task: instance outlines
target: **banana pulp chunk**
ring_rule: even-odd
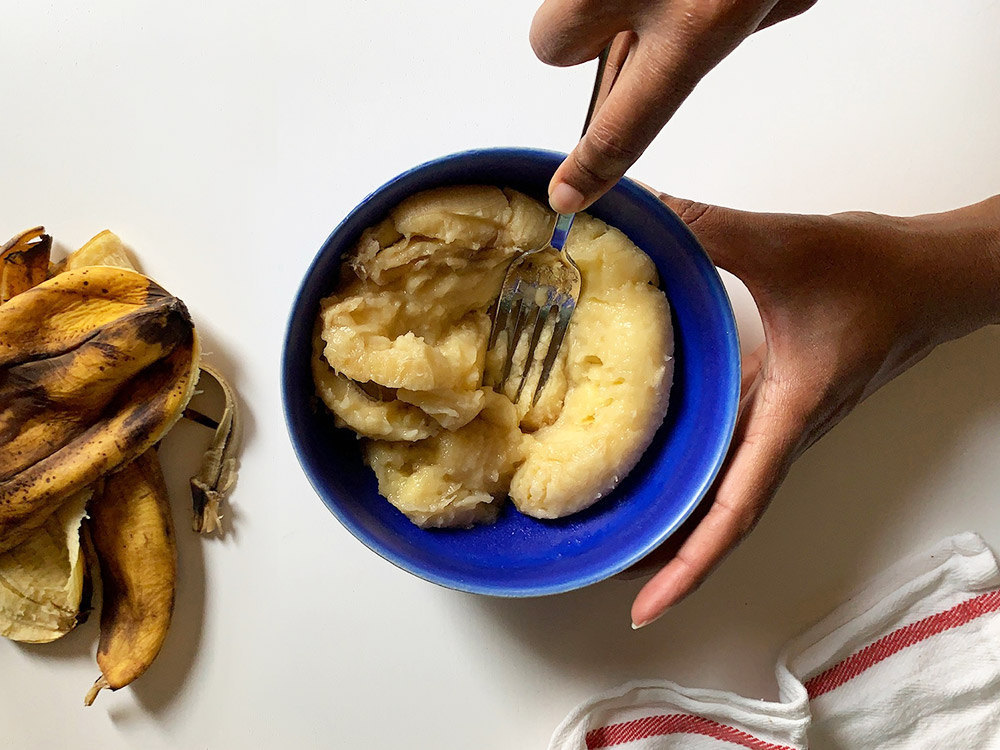
[[[491,308],[510,260],[523,250],[541,247],[548,239],[554,215],[539,203],[515,191],[484,186],[442,188],[418,194],[401,203],[383,222],[366,230],[342,266],[338,287],[321,305],[312,363],[318,393],[337,419],[366,439],[365,458],[377,475],[380,492],[420,527],[463,526],[492,520],[508,494],[519,511],[540,518],[558,518],[586,508],[612,490],[641,457],[665,415],[673,371],[673,337],[668,302],[658,287],[654,264],[623,233],[585,214],[578,215],[566,246],[583,273],[583,290],[569,331],[547,385],[534,407],[528,395],[515,404],[516,380],[500,395],[482,384],[499,366],[499,352],[486,352]],[[358,383],[376,383],[390,396],[375,400]],[[516,373],[523,369],[526,340],[514,354]],[[530,368],[525,393],[532,394],[540,367]],[[543,352],[551,336],[551,321],[538,346]]]
[[[415,442],[369,441],[365,449],[365,457],[376,473],[380,489],[393,504],[421,527],[461,527],[494,519],[500,507],[497,500],[506,496],[513,469],[522,458],[521,443],[516,410],[509,400],[498,394],[490,392],[484,395],[485,406],[476,418],[457,430],[443,430],[436,437]]]

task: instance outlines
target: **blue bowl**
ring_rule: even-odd
[[[576,589],[612,576],[649,554],[671,535],[699,504],[723,463],[734,428],[738,402],[740,361],[735,319],[716,268],[680,219],[639,185],[625,178],[590,208],[588,212],[622,231],[654,260],[672,309],[675,338],[675,371],[667,417],[644,456],[615,491],[585,511],[559,521],[541,521],[519,514],[508,501],[495,524],[455,530],[421,530],[378,494],[374,473],[363,464],[358,441],[352,432],[335,427],[331,416],[316,398],[310,369],[311,335],[321,299],[333,290],[342,253],[352,248],[363,229],[378,222],[405,197],[426,189],[452,184],[490,184],[514,188],[545,202],[547,183],[564,154],[520,148],[499,148],[458,153],[429,162],[397,176],[364,199],[329,237],[309,267],[292,307],[283,354],[283,398],[287,428],[301,465],[322,501],[351,533],[381,557],[426,580],[457,590],[507,597],[547,595]]]

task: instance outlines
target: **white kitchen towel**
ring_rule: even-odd
[[[717,690],[692,689],[661,680],[632,682],[578,706],[555,731],[549,750],[675,750],[723,750],[743,747],[753,750],[919,750],[923,749],[972,750],[1000,747],[1000,569],[992,552],[977,534],[965,533],[946,539],[930,551],[900,562],[783,649],[776,668],[779,702],[760,701]]]

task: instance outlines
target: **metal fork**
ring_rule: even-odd
[[[523,369],[514,401],[518,403],[535,359],[535,350],[550,315],[555,313],[556,319],[531,404],[535,405],[549,377],[580,295],[582,279],[579,269],[564,247],[576,214],[557,214],[550,241],[540,249],[526,251],[513,260],[507,269],[495,308],[487,350],[492,352],[503,334],[506,341],[506,353],[500,376],[494,387],[503,392],[511,373],[515,351],[526,329],[531,331]],[[628,51],[628,42],[619,38],[601,52],[591,99],[583,129],[586,133],[593,115],[609,91]],[[613,57],[614,73],[605,80],[609,57]]]

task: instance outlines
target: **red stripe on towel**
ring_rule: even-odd
[[[788,746],[767,742],[736,728],[701,717],[684,714],[672,714],[646,717],[641,719],[610,725],[591,730],[586,736],[586,745],[588,750],[597,750],[652,737],[674,734],[697,734],[727,742],[752,750],[796,750]]]
[[[1000,591],[992,591],[975,597],[944,611],[927,617],[917,622],[897,629],[830,668],[806,681],[805,686],[810,698],[813,699],[837,688],[883,660],[902,650],[918,643],[932,636],[968,623],[984,615],[1000,610]]]

